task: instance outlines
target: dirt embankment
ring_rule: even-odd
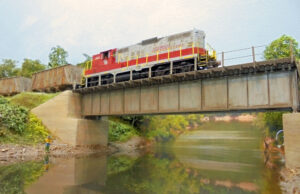
[[[138,152],[147,150],[149,148],[153,145],[153,142],[150,141],[145,139],[145,138],[137,136],[135,136],[125,142],[111,142],[110,141],[109,146],[111,150],[115,150],[115,152],[130,154],[138,153]]]
[[[117,142],[109,143],[108,147],[100,146],[79,146],[75,147],[65,144],[60,143],[55,141],[51,144],[50,149],[50,153],[45,153],[45,144],[31,145],[24,145],[4,144],[0,145],[0,165],[10,164],[23,161],[36,160],[41,160],[46,154],[52,157],[63,157],[61,158],[76,157],[98,154],[113,154],[118,153],[135,154],[140,152],[145,149],[149,148],[153,144],[149,141],[148,141],[141,137],[136,136],[125,142]]]
[[[214,121],[217,122],[230,122],[234,121],[243,122],[253,122],[256,118],[256,116],[255,115],[247,114],[244,114],[236,116],[231,115],[217,116],[206,116],[202,118],[201,119],[202,122]]]
[[[66,144],[53,143],[50,147],[50,153],[45,153],[45,144],[31,145],[20,145],[6,144],[0,145],[0,165],[14,163],[24,161],[34,160],[38,160],[42,159],[47,154],[52,157],[78,157],[93,154],[105,154],[114,152],[114,149],[109,147],[95,146],[76,147],[70,146]]]
[[[290,169],[284,168],[286,169],[281,170],[280,176],[281,182],[280,184],[282,189],[284,193],[293,194],[299,194],[300,192],[300,169]]]
[[[298,169],[289,169],[285,167],[283,167],[280,171],[280,185],[283,192],[283,193],[292,194],[300,194],[300,168]],[[283,146],[279,148],[275,146],[274,145],[275,140],[267,136],[264,140],[264,162],[266,167],[269,168],[278,168],[275,161],[279,158],[284,157],[284,148]]]

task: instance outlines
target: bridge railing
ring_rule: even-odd
[[[246,48],[239,49],[222,52],[218,52],[217,54],[217,58],[221,63],[221,65],[222,67],[231,65],[249,63],[253,63],[266,60],[264,57],[264,51],[267,45],[261,45],[257,46],[254,46]],[[290,42],[290,56],[293,61],[294,56],[293,55],[293,53],[292,44]]]

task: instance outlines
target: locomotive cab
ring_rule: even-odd
[[[116,60],[115,59],[115,55],[116,49],[112,49],[110,50],[104,51],[98,54],[93,56],[93,64],[95,67],[96,68],[101,68],[101,66],[105,66],[114,64]]]

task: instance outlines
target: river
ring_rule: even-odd
[[[120,153],[108,156],[98,156],[78,158],[49,158],[45,157],[44,161],[33,161],[20,163],[7,166],[0,166],[0,193],[56,193],[72,194],[77,193],[140,193],[144,194],[151,193],[233,193],[270,193],[274,194],[281,193],[278,173],[284,163],[279,155],[276,159],[262,151],[262,132],[248,123],[240,123],[236,122],[228,123],[206,123],[200,126],[198,130],[185,133],[171,143],[156,146],[149,151],[142,153],[133,152],[124,154]]]

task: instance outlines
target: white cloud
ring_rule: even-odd
[[[31,0],[27,0],[25,4],[22,29],[28,29],[25,39],[26,50],[27,54],[34,53],[37,58],[43,58],[43,61],[47,60],[48,54],[53,46],[60,45],[69,52],[69,58],[71,63],[75,63],[83,60],[82,53],[94,54],[106,49],[114,48],[118,48],[136,43],[144,39],[150,38],[154,36],[163,36],[196,28],[206,31],[207,39],[211,45],[218,49],[230,49],[244,47],[254,43],[249,42],[249,35],[254,39],[258,39],[253,34],[261,34],[261,32],[256,26],[265,27],[267,22],[257,21],[264,18],[260,16],[267,9],[258,9],[258,0],[245,1],[235,0],[153,0],[88,0],[84,1],[80,0],[53,0],[49,1]],[[266,0],[267,4],[263,6],[271,10],[272,0]],[[269,36],[269,32],[265,32],[265,36]]]

